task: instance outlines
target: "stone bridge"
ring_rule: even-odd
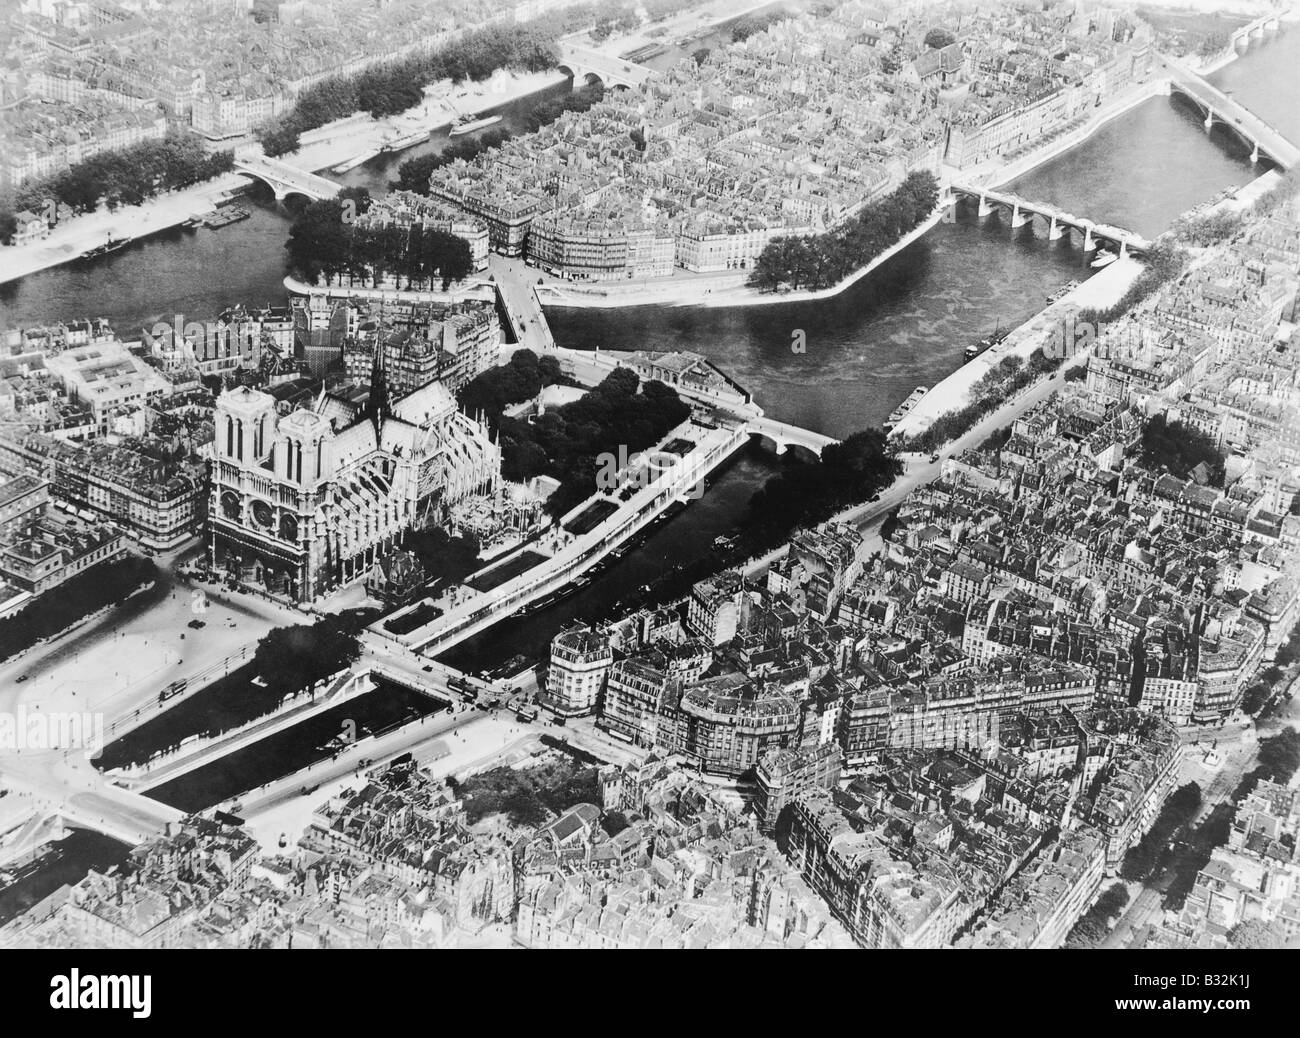
[[[1233,32],[1229,46],[1234,48],[1239,44],[1244,43],[1248,45],[1251,38],[1262,38],[1268,33],[1276,33],[1280,27],[1278,14],[1269,14],[1260,17],[1246,25],[1242,26]]]
[[[271,186],[277,202],[292,194],[301,194],[313,200],[337,197],[341,189],[341,185],[324,177],[305,171],[274,158],[258,154],[235,158],[234,169]]]
[[[1000,209],[1008,214],[1012,231],[1027,224],[1036,216],[1046,223],[1049,240],[1057,240],[1072,230],[1083,235],[1083,249],[1090,251],[1096,247],[1097,238],[1119,246],[1121,256],[1126,256],[1130,251],[1147,252],[1151,242],[1135,232],[1116,226],[1077,216],[1050,203],[1031,201],[1009,192],[995,190],[961,182],[954,182],[949,188],[954,195],[978,200],[980,217],[986,216]]]
[[[800,452],[820,457],[824,448],[839,441],[831,437],[800,427],[778,422],[766,417],[753,417],[744,422],[743,429],[752,437],[757,437],[763,445],[773,450],[778,455],[785,454],[787,450],[794,448]]]
[[[1184,96],[1202,113],[1206,130],[1210,131],[1217,122],[1229,128],[1252,149],[1251,162],[1258,162],[1262,155],[1286,170],[1300,160],[1300,149],[1279,131],[1255,115],[1231,97],[1174,59],[1162,54],[1155,59],[1162,65],[1170,93]]]
[[[559,69],[572,75],[575,90],[599,81],[608,89],[618,88],[639,89],[649,77],[651,71],[644,67],[597,51],[581,47],[565,42],[560,45]]]

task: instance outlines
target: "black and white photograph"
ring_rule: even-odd
[[[215,959],[212,986],[378,983],[485,985],[477,950],[1138,951],[1129,957],[872,957],[873,988],[961,1024],[1017,989],[1075,974],[1081,994],[1053,1010],[1083,1019],[1204,1016],[1217,1025],[1289,1002],[1280,951],[1300,949],[1300,10],[1288,0],[0,0],[0,980],[39,1010],[108,1009],[129,1022],[192,1023],[201,994],[187,950],[411,950],[437,955],[406,958]],[[786,990],[830,979],[793,958]]]

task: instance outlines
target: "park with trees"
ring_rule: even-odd
[[[779,237],[770,242],[756,260],[747,284],[764,292],[775,292],[782,288],[820,290],[837,284],[874,259],[919,225],[934,211],[939,195],[937,180],[929,171],[917,171],[909,174],[895,190],[863,207],[856,215],[833,230],[817,235]]]
[[[322,276],[367,280],[376,287],[385,276],[393,276],[405,288],[441,281],[443,289],[469,275],[474,268],[468,241],[447,232],[425,228],[416,222],[410,225],[363,226],[349,216],[364,215],[370,207],[369,193],[363,188],[346,189],[338,198],[315,201],[307,204],[293,221],[286,246],[295,275],[316,284]]]
[[[671,387],[655,379],[643,383],[631,369],[617,368],[579,399],[552,409],[533,420],[508,418],[502,412],[506,406],[535,397],[543,386],[564,380],[553,357],[538,359],[531,351],[521,350],[505,365],[477,377],[463,389],[459,397],[462,408],[482,411],[498,434],[502,450],[502,474],[506,479],[523,482],[537,475],[551,476],[561,483],[546,505],[551,514],[561,515],[597,491],[598,456],[625,448],[629,454],[649,449],[689,416],[690,408]]]

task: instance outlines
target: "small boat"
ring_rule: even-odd
[[[964,354],[966,362],[974,359],[990,348],[999,344],[1010,334],[1010,330],[1000,331],[1000,322],[992,334],[966,347]]]
[[[426,140],[429,132],[421,130],[392,138],[384,141],[380,151],[385,153],[396,152],[413,146]]]
[[[448,132],[448,136],[457,136],[473,132],[485,128],[501,121],[503,117],[500,114],[481,118],[475,118],[468,116],[463,116],[454,123]]]
[[[126,238],[116,239],[110,234],[104,243],[91,249],[84,253],[82,258],[95,258],[119,250],[129,243],[130,239]]]
[[[1102,249],[1097,255],[1091,263],[1091,267],[1096,268],[1101,268],[1106,266],[1115,261],[1118,257],[1113,251],[1106,249]]]
[[[1067,284],[1062,286],[1047,296],[1047,303],[1051,304],[1061,299],[1080,286],[1080,282],[1076,280],[1072,280]]]
[[[205,218],[204,222],[207,227],[214,229],[248,218],[251,214],[249,210],[239,206],[227,205],[219,207],[216,211]]]
[[[896,425],[909,413],[913,410],[928,391],[928,387],[923,385],[915,388],[909,396],[896,408],[890,414],[882,425],[886,432],[890,431]]]

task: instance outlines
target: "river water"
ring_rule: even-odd
[[[954,223],[942,224],[842,294],[830,300],[746,308],[640,307],[608,310],[555,308],[548,310],[557,342],[565,346],[617,349],[687,349],[703,353],[752,390],[770,416],[839,436],[877,424],[918,384],[932,385],[959,365],[965,345],[998,327],[1019,323],[1037,311],[1054,288],[1090,272],[1082,253],[1066,239],[1049,243],[1028,225],[1013,234],[1003,223],[961,212]],[[172,230],[106,257],[50,270],[0,288],[0,326],[32,324],[83,316],[106,316],[123,334],[176,314],[205,321],[233,303],[282,302],[288,211],[259,187],[253,190],[252,218],[217,230]],[[1111,122],[1088,141],[1018,180],[1016,191],[1154,236],[1178,213],[1230,186],[1246,183],[1259,172],[1226,127],[1207,135],[1193,109],[1179,98],[1158,97]],[[530,649],[570,616],[597,616],[618,598],[617,590],[652,581],[675,566],[682,544],[705,546],[743,521],[747,498],[777,468],[774,460],[750,452],[719,476],[707,497],[671,520],[609,573],[550,610],[511,623],[515,634]],[[1294,69],[1300,59],[1300,32],[1290,31],[1259,45],[1211,78],[1292,138],[1300,140],[1300,112],[1294,104]],[[345,182],[383,191],[402,159],[446,145],[443,133],[402,156],[383,156],[347,174]],[[501,108],[506,125],[518,129],[535,99],[524,99]],[[792,335],[802,330],[807,352],[792,352]],[[719,44],[721,32],[677,52]],[[538,96],[553,96],[569,88],[563,84]],[[453,656],[477,657],[471,646]]]
[[[996,220],[980,222],[966,215],[933,231],[834,300],[753,308],[695,309],[656,306],[621,310],[550,309],[556,340],[566,346],[636,349],[690,349],[708,356],[750,388],[771,416],[840,436],[878,422],[918,384],[932,384],[958,366],[965,344],[1000,325],[1017,323],[1038,310],[1049,291],[1089,271],[1076,248],[1035,238],[1031,227],[1013,234]],[[174,314],[205,321],[233,303],[282,303],[288,211],[257,187],[250,219],[218,230],[171,230],[97,260],[56,268],[0,287],[0,329],[82,317],[106,316],[124,336]],[[1194,111],[1177,98],[1156,98],[1114,121],[1084,144],[1016,181],[1017,192],[1150,235],[1158,234],[1180,211],[1260,173],[1226,127],[1207,135]],[[662,580],[708,551],[714,538],[740,527],[750,495],[778,468],[775,461],[751,448],[718,474],[705,497],[658,527],[633,552],[569,597],[532,616],[511,618],[446,654],[449,661],[474,668],[516,652],[537,654],[566,622],[606,615],[638,588]],[[1300,62],[1300,33],[1293,30],[1260,46],[1210,78],[1292,139],[1300,141],[1300,107],[1295,104],[1295,69]],[[382,190],[403,159],[446,144],[440,134],[418,150],[380,158],[347,174],[345,182]],[[177,788],[177,801],[199,803],[227,796],[240,784],[225,776],[211,789]],[[106,840],[70,855],[83,869],[115,859],[120,846]],[[0,905],[0,920],[47,891],[44,884]],[[534,99],[503,107],[506,125],[518,129]],[[806,333],[806,354],[790,351],[794,331]],[[720,34],[686,48],[717,45]],[[309,738],[301,752],[316,752]]]
[[[942,225],[835,299],[807,303],[709,309],[654,306],[611,310],[549,309],[556,338],[561,345],[610,348],[692,349],[709,356],[754,391],[759,403],[775,418],[840,436],[878,422],[918,384],[931,385],[959,365],[964,345],[994,329],[1029,317],[1055,287],[1088,273],[1080,252],[1064,241],[1049,244],[1024,227],[1015,236],[997,220],[978,222],[966,213],[954,224]],[[179,313],[186,319],[207,320],[235,302],[257,305],[282,301],[289,212],[259,185],[252,190],[252,218],[220,229],[172,229],[102,258],[48,270],[0,287],[0,328],[95,316],[107,317],[124,336]],[[1227,187],[1244,184],[1259,172],[1226,126],[1206,134],[1192,107],[1180,99],[1159,97],[1114,120],[1085,143],[1014,182],[1015,191],[1153,236],[1177,214]],[[1211,78],[1292,138],[1300,140],[1300,111],[1294,103],[1294,69],[1300,58],[1300,33],[1293,30],[1259,46]],[[382,156],[344,176],[344,182],[382,191],[404,158],[445,146],[445,133],[399,156]],[[517,130],[538,96],[554,96],[569,88],[565,84],[501,108],[505,124]],[[790,351],[794,331],[806,332],[807,353]]]

